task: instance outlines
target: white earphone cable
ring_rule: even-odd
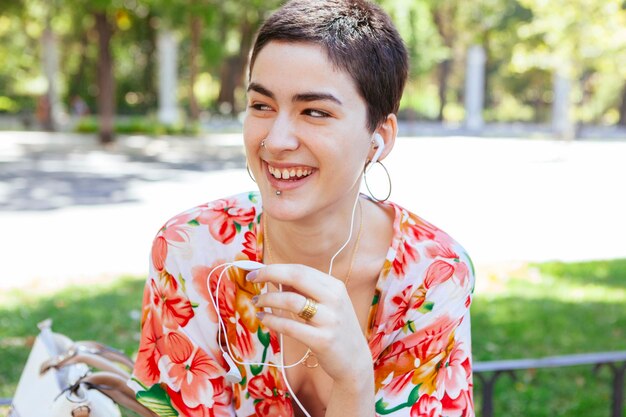
[[[280,365],[264,362],[247,362],[239,361],[232,352],[227,336],[225,340],[227,351],[222,347],[222,334],[227,335],[226,327],[221,317],[219,306],[219,291],[221,282],[227,270],[235,265],[231,262],[227,262],[215,267],[209,272],[206,283],[210,299],[216,312],[218,321],[218,346],[223,355],[227,355],[236,363],[240,365],[268,366],[279,368],[289,392],[296,403],[307,417],[311,417],[297,397],[288,380],[285,369],[294,367],[305,361],[311,352],[310,347],[303,357],[295,363],[288,365],[284,365],[284,339],[282,334],[279,335],[280,357]],[[333,264],[336,258],[347,246],[352,238],[356,209],[359,199],[361,193],[357,192],[357,196],[353,205],[348,238],[330,260],[328,275],[332,275]],[[219,276],[216,285],[214,299],[210,286],[210,279],[214,272],[221,267],[224,267]],[[279,284],[279,292],[282,292],[282,284]]]

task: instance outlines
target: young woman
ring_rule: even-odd
[[[364,0],[293,0],[272,15],[261,28],[251,54],[248,88],[248,107],[243,131],[249,169],[260,191],[230,197],[190,209],[167,222],[154,239],[149,276],[145,290],[141,340],[132,384],[140,401],[160,415],[209,416],[473,416],[469,309],[474,275],[466,252],[445,233],[400,206],[360,195],[361,182],[373,160],[382,161],[392,149],[397,132],[396,114],[407,75],[407,52],[388,16],[378,7]]]

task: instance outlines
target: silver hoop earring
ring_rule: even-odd
[[[251,178],[254,183],[256,183],[256,181],[251,172],[249,166],[247,162],[246,163],[246,169],[249,176]]]
[[[380,202],[384,202],[390,197],[392,189],[392,184],[390,176],[387,169],[380,160],[375,163],[379,164],[383,168],[387,178],[388,184],[388,191],[386,196],[382,199],[376,198],[370,189],[368,184],[367,177],[369,169],[368,168],[371,162],[367,163],[364,169],[364,176],[363,174],[365,185],[370,195],[375,201]]]

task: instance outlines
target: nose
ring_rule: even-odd
[[[283,152],[296,150],[299,146],[299,141],[296,134],[294,123],[292,122],[287,114],[279,115],[274,121],[264,141],[265,148],[272,154],[279,154]]]

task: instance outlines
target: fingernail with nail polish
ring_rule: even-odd
[[[258,274],[258,271],[256,270],[254,271],[252,271],[247,274],[246,279],[248,281],[254,281],[256,278]]]
[[[255,306],[258,302],[258,296],[253,296],[251,300],[251,301]]]

